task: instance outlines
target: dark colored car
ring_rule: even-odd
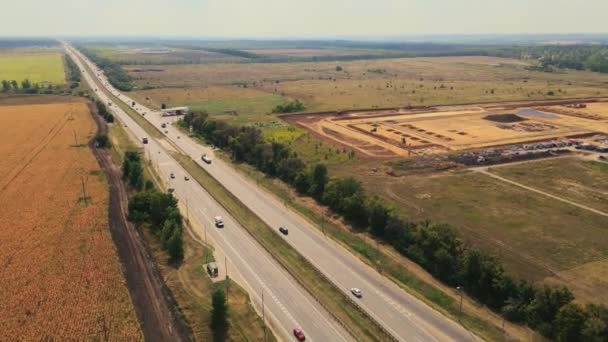
[[[302,330],[301,328],[294,328],[293,331],[294,336],[300,341],[305,341],[306,339],[305,335]]]
[[[283,227],[280,227],[279,230],[282,234],[287,235],[288,235],[289,232],[287,228]]]

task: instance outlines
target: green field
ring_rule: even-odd
[[[409,175],[398,177],[387,176],[385,172],[372,172],[371,168],[378,164],[356,162],[337,165],[332,168],[336,175],[354,175],[363,182],[370,194],[377,194],[393,205],[398,214],[413,221],[426,220],[451,224],[465,240],[499,257],[513,274],[532,281],[542,281],[581,266],[604,260],[608,257],[608,219],[604,217],[573,206],[474,172],[462,172]],[[572,287],[579,299],[588,300],[593,299],[582,292],[576,292],[577,279],[571,279],[567,284]],[[605,182],[606,174],[595,173],[594,180],[581,183],[589,186],[595,182]],[[599,290],[605,284],[605,280],[585,284],[592,289]],[[573,172],[566,164],[562,173],[567,174]],[[536,163],[527,164],[532,170]]]
[[[605,75],[581,71],[566,71],[558,73],[549,73],[526,70],[527,65],[519,60],[489,57],[437,57],[433,58],[407,58],[332,62],[231,64],[163,65],[154,71],[140,72],[131,72],[139,87],[187,88],[246,85],[248,88],[236,88],[244,94],[252,89],[299,100],[306,104],[306,111],[313,111],[418,105],[459,104],[464,103],[515,100],[527,100],[608,95],[608,86]],[[141,69],[145,66],[128,66],[128,70]],[[339,64],[343,71],[335,70]]]
[[[6,53],[0,51],[0,80],[15,80],[20,83],[23,79],[28,79],[33,83],[38,83],[42,85],[50,84],[57,85],[65,83],[65,74],[62,53],[55,53]]]
[[[522,164],[504,167],[494,168],[492,172],[504,177],[567,199],[608,213],[608,164],[594,161],[583,161],[573,158],[537,162],[532,165]]]

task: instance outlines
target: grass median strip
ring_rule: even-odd
[[[387,341],[394,340],[394,338],[319,271],[316,267],[301,255],[248,208],[237,198],[212,177],[189,157],[178,153],[173,153],[173,157],[233,216],[239,221],[258,242],[322,305],[354,337],[363,341]]]

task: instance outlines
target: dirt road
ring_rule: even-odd
[[[579,203],[571,201],[567,199],[534,188],[514,181],[497,175],[492,173],[486,168],[477,168],[472,170],[481,173],[488,176],[510,184],[519,187],[557,200],[580,208],[594,213],[603,216],[608,217],[608,213],[601,211]]]
[[[113,163],[110,155],[106,150],[94,148],[94,143],[92,140],[89,144],[99,163],[104,170],[108,180],[110,192],[109,219],[111,234],[117,249],[132,300],[146,341],[191,341],[191,333],[189,328],[176,311],[177,306],[173,297],[163,280],[135,227],[127,221],[127,205],[128,195],[124,184],[122,180],[120,168]],[[98,132],[107,133],[107,127],[100,117],[92,112],[93,117],[98,127]]]

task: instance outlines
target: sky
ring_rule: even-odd
[[[0,0],[3,26],[0,36],[161,36],[237,38],[383,37],[396,36],[440,34],[530,34],[563,33],[608,33],[608,0]]]

